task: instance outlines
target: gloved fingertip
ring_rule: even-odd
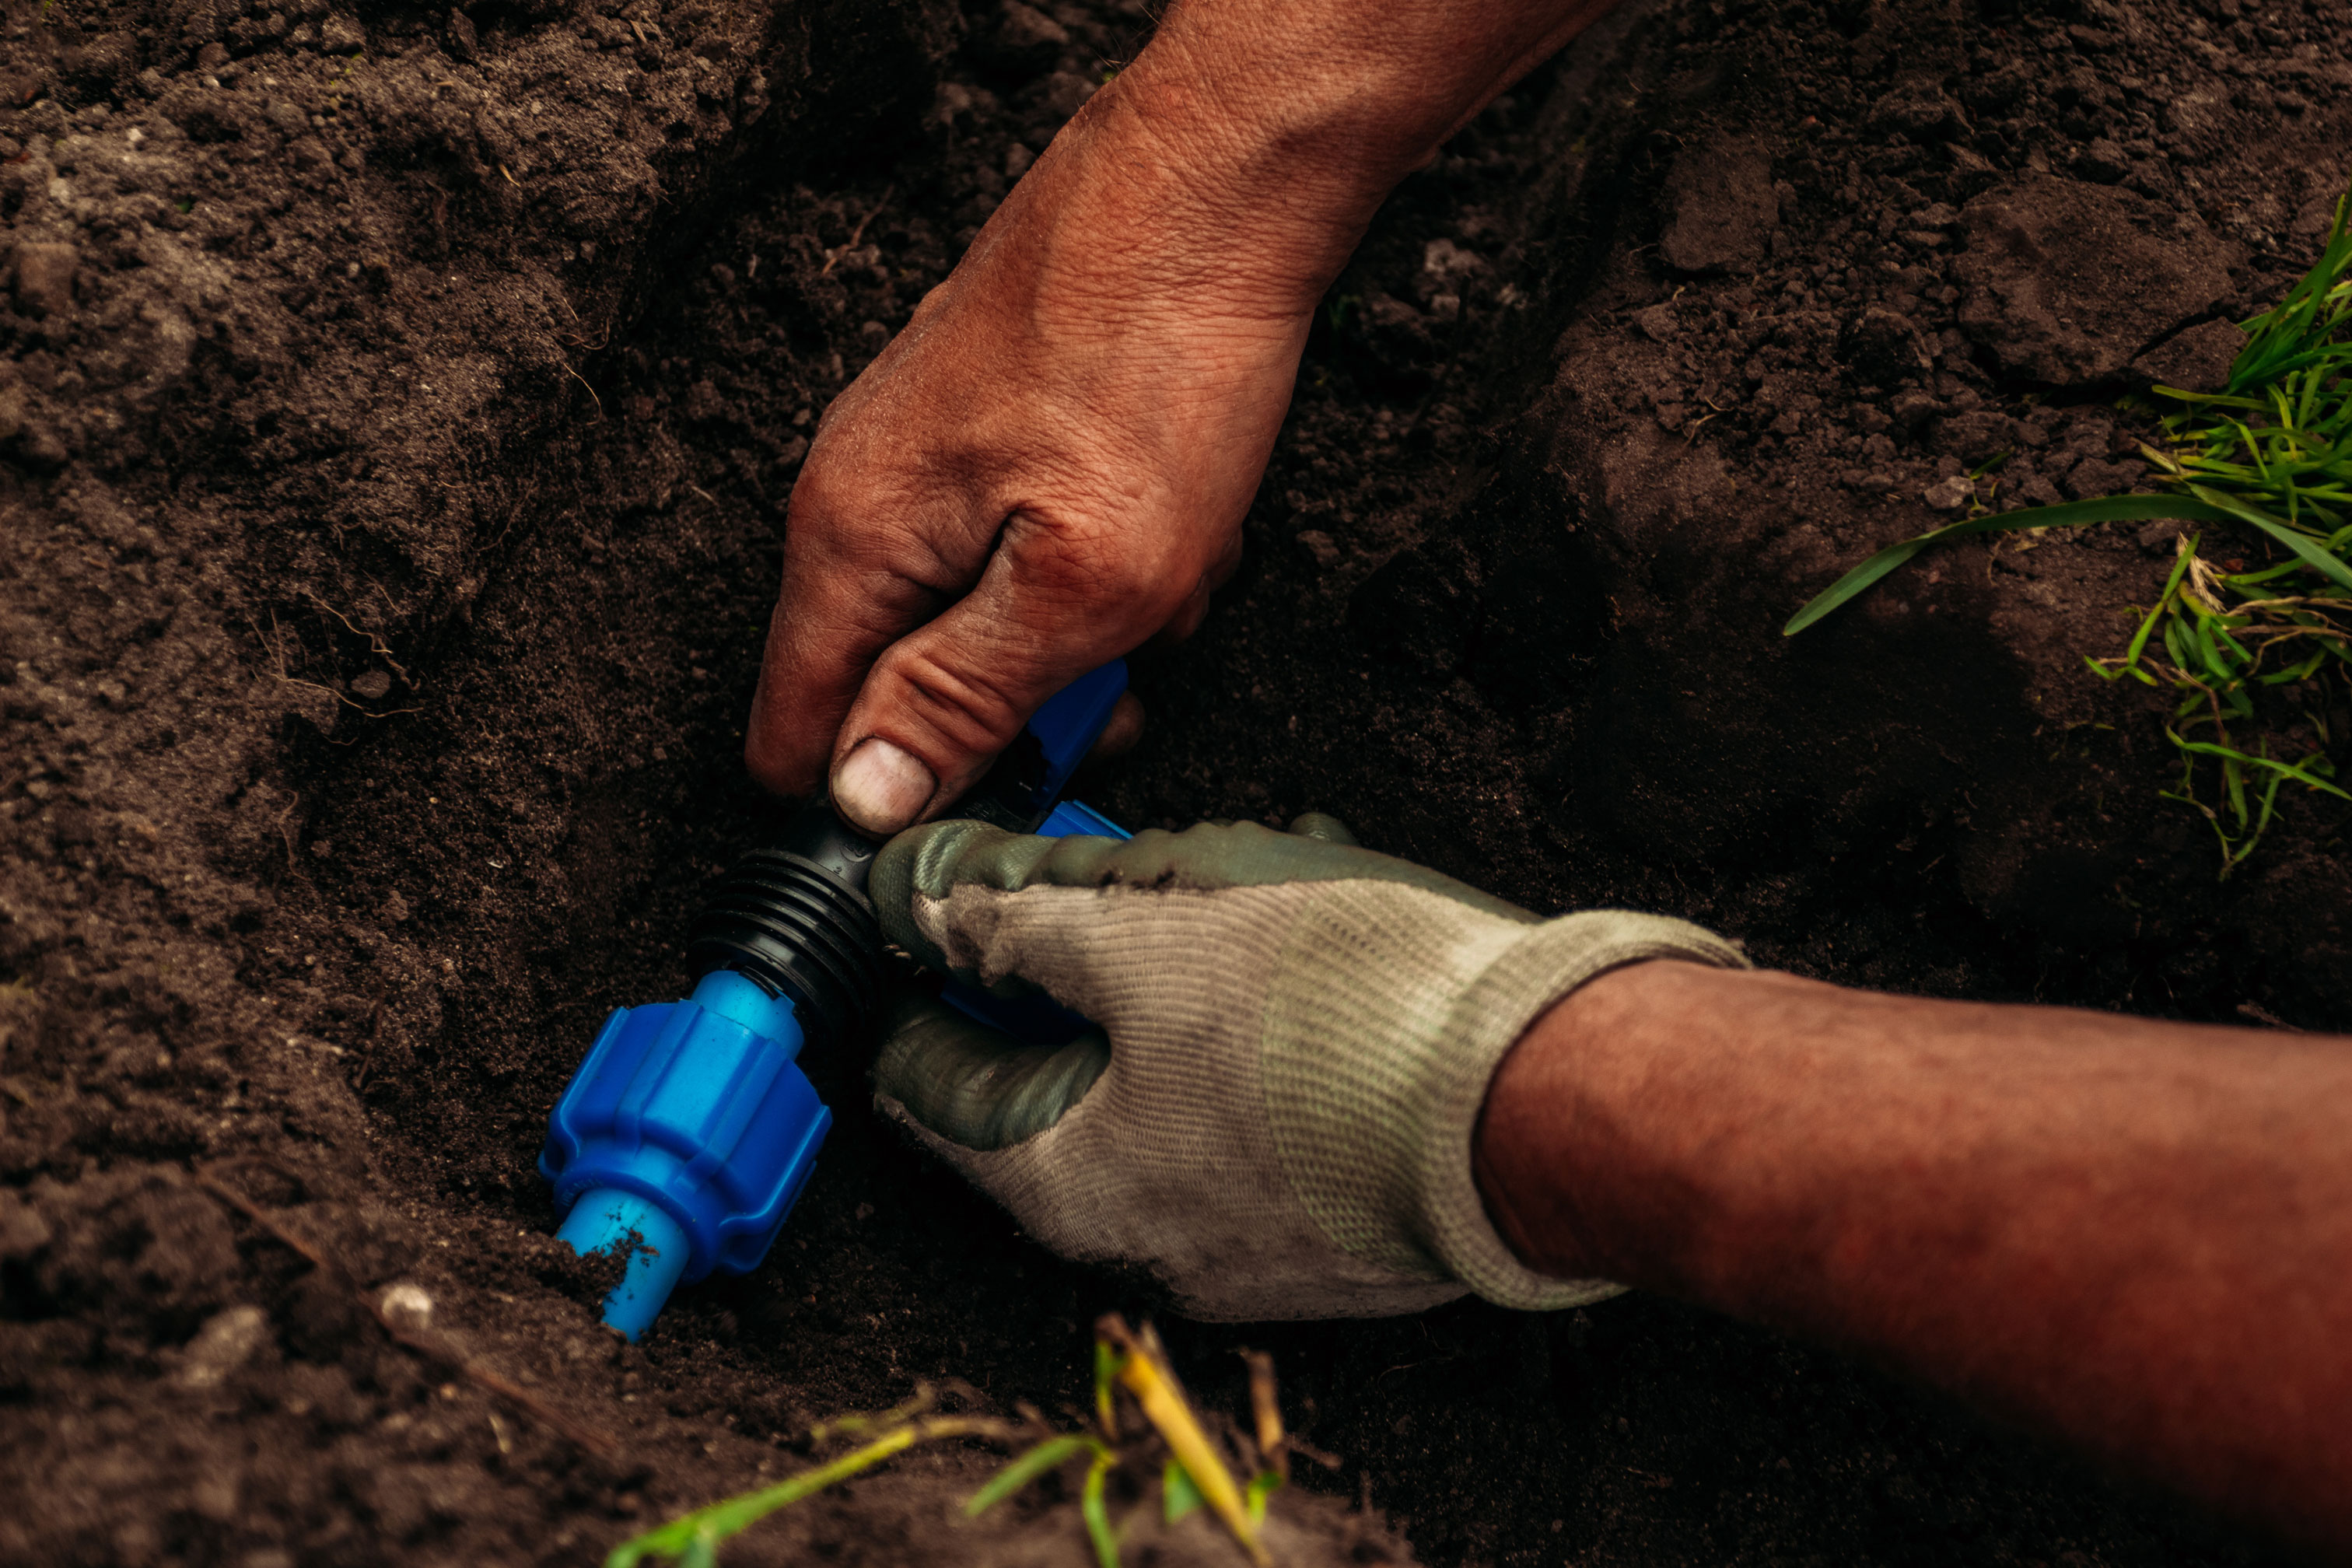
[[[898,1006],[875,1062],[874,1083],[877,1099],[894,1102],[908,1120],[964,1151],[985,1152],[1007,1148],[1050,1128],[1084,1097],[1110,1064],[1109,1041],[1097,1029],[1058,1045],[1026,1045],[933,999],[908,998]]]
[[[915,826],[890,837],[876,856],[866,889],[887,938],[929,967],[945,969],[946,961],[916,922],[913,906],[919,895],[946,900],[960,879],[959,872],[976,839],[983,843],[1013,837],[993,826],[968,818],[950,817]]]
[[[1349,847],[1359,846],[1360,841],[1344,822],[1335,816],[1318,812],[1307,812],[1297,816],[1289,824],[1287,831],[1292,834]]]

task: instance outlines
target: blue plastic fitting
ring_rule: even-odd
[[[1102,837],[1124,840],[1133,837],[1130,833],[1091,807],[1080,802],[1066,801],[1058,803],[1037,830],[1039,837]]]
[[[1128,671],[1123,660],[1115,660],[1076,679],[1047,702],[1032,718],[1024,733],[1034,737],[1044,756],[1045,773],[1039,787],[1042,805],[1055,802],[1070,776],[1094,745],[1128,687]]]
[[[982,820],[1018,833],[1036,832],[1052,809],[1067,780],[1094,744],[1128,685],[1124,660],[1116,660],[1076,679],[1039,709],[1017,739],[1000,754],[982,781],[960,802],[957,815]]]
[[[690,932],[688,956],[701,975],[689,999],[614,1011],[552,1113],[539,1169],[552,1184],[561,1237],[583,1255],[625,1248],[626,1271],[604,1303],[604,1321],[634,1342],[651,1323],[677,1285],[759,1266],[807,1181],[833,1118],[795,1061],[806,1038],[827,1049],[859,1046],[878,1009],[884,971],[880,932],[864,889],[876,847],[847,830],[822,803],[795,816],[778,846],[747,854],[716,890]],[[1118,660],[1074,682],[1042,709],[965,805],[966,812],[1024,832],[1125,834],[1087,808],[1055,799],[1127,688],[1125,664]],[[1069,1037],[1086,1023],[1047,1003],[1031,1025],[975,992],[974,1014],[1028,1036]]]
[[[730,970],[707,973],[687,1001],[615,1010],[555,1110],[540,1164],[565,1219],[558,1236],[583,1255],[620,1246],[630,1247],[627,1271],[605,1303],[605,1321],[633,1342],[649,1325],[675,1286],[719,1271],[743,1273],[761,1261],[811,1173],[832,1118],[795,1061],[803,1037],[793,1004]]]

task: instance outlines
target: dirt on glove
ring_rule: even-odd
[[[454,10],[324,0],[9,0],[0,64],[0,1561],[134,1565],[585,1561],[658,1519],[799,1467],[810,1421],[959,1376],[1003,1410],[1084,1404],[1088,1322],[1149,1301],[1049,1258],[872,1120],[861,1061],[808,1064],[839,1120],[814,1181],[762,1270],[684,1292],[638,1348],[596,1326],[603,1275],[556,1244],[535,1161],[548,1110],[609,1007],[677,995],[683,923],[707,878],[774,819],[737,761],[792,484],[814,419],[939,279],[1054,131],[1149,33],[1145,7],[929,0],[515,0]],[[2234,319],[2271,302],[2316,252],[2352,144],[2346,5],[2208,0],[1663,0],[1630,8],[1499,101],[1398,193],[1323,309],[1235,581],[1193,643],[1136,661],[1150,733],[1082,791],[1131,826],[1334,811],[1366,838],[1542,910],[1612,902],[1689,917],[1743,940],[1759,961],[1856,985],[2320,1029],[2349,1022],[2342,807],[2295,791],[2253,860],[2225,882],[2151,697],[2084,672],[2161,582],[2171,531],[2124,528],[1951,547],[1792,642],[1780,624],[1847,563],[1965,505],[2091,496],[2146,482],[2117,395],[2226,366]],[[1162,1330],[1204,1405],[1243,1408],[1243,1345],[1276,1352],[1292,1424],[1329,1458],[1283,1495],[1308,1560],[1454,1563],[2247,1563],[2263,1544],[1846,1359],[1650,1298],[1547,1318],[1468,1304],[1396,1322]],[[1066,1490],[973,1532],[955,1520],[989,1457],[946,1449],[801,1506],[729,1546],[727,1562],[1087,1561]]]

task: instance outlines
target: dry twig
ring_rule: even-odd
[[[397,1324],[364,1292],[351,1287],[348,1292],[393,1341],[454,1371],[478,1385],[503,1398],[576,1446],[602,1457],[617,1451],[617,1442],[611,1435],[582,1422],[503,1374],[472,1360],[439,1336]],[[226,1161],[196,1171],[193,1178],[197,1185],[231,1206],[318,1269],[348,1285],[348,1273],[322,1250],[286,1226],[280,1219],[212,1173]]]

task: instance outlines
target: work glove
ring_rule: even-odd
[[[1513,1309],[1569,1308],[1616,1292],[1607,1281],[1546,1279],[1519,1262],[1490,1222],[1472,1176],[1472,1137],[1494,1069],[1533,1021],[1588,978],[1651,957],[1743,966],[1734,946],[1685,921],[1601,910],[1545,921],[1420,866],[1358,847],[1333,818],[1311,816],[1283,833],[1248,823],[1112,838],[1020,837],[968,819],[930,824],[896,837],[877,857],[869,887],[887,934],[926,965],[1009,996],[1033,988],[1093,1024],[1065,1045],[1029,1046],[931,999],[903,1001],[877,1059],[877,1106],[1007,1209],[1035,1240],[1070,1259],[1147,1270],[1189,1315],[1215,1321],[1376,1316],[1418,1311],[1470,1291]]]

